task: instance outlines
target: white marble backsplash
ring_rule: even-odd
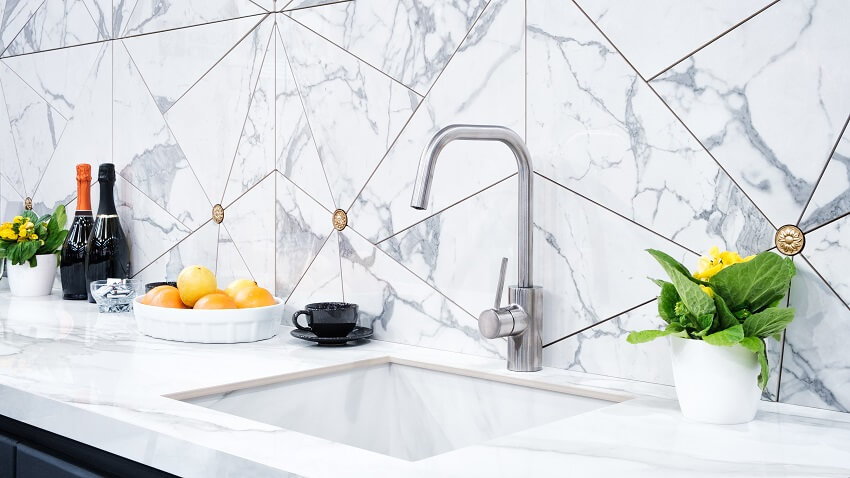
[[[144,281],[174,279],[183,266],[202,263],[215,270],[221,284],[238,277],[251,277],[283,298],[290,313],[311,301],[342,300],[360,303],[362,324],[374,326],[376,339],[492,357],[504,357],[505,342],[482,339],[475,317],[493,302],[500,258],[509,257],[511,278],[516,270],[516,165],[511,153],[501,144],[452,143],[437,164],[428,210],[412,210],[409,201],[420,153],[434,132],[451,123],[501,124],[514,129],[528,142],[535,170],[535,283],[545,288],[544,360],[548,366],[654,383],[671,384],[667,343],[632,346],[623,339],[631,329],[661,326],[655,310],[657,287],[645,278],[663,273],[643,249],[661,248],[691,266],[712,244],[749,254],[771,249],[777,227],[796,223],[808,236],[789,298],[798,315],[782,342],[770,342],[771,376],[765,399],[843,411],[850,410],[844,349],[850,317],[850,161],[850,32],[845,25],[850,6],[838,0],[694,1],[659,0],[639,6],[617,1],[499,0],[0,0],[0,214],[9,220],[29,197],[40,214],[60,203],[75,207],[74,164],[115,162],[118,211],[132,243],[132,271]],[[348,213],[348,227],[337,232],[330,218],[337,208]],[[226,210],[223,224],[211,221],[211,208],[218,203]]]

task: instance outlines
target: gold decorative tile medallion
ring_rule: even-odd
[[[775,245],[780,252],[788,256],[792,256],[798,254],[803,250],[805,243],[804,233],[797,227],[793,225],[785,225],[778,230],[775,236]]]
[[[345,211],[341,209],[337,209],[333,214],[332,220],[334,228],[339,231],[341,231],[346,228],[347,224],[347,215]]]
[[[224,219],[224,208],[219,204],[213,205],[212,213],[212,217],[213,221],[217,224],[221,224]]]
[[[24,205],[26,210],[32,210],[33,208],[33,203],[31,197],[26,197],[24,201]]]

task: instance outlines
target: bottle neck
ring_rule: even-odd
[[[91,201],[90,182],[84,179],[79,179],[77,183],[77,203],[76,210],[78,215],[81,214],[91,215]]]
[[[114,200],[113,190],[114,182],[100,181],[100,199],[97,214],[98,216],[105,215],[117,215],[117,212]]]

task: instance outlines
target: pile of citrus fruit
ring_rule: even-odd
[[[257,285],[255,281],[248,279],[240,279],[233,281],[224,291],[218,288],[216,278],[213,272],[204,266],[194,265],[183,269],[178,276],[177,287],[166,285],[156,287],[152,289],[141,298],[140,302],[147,305],[171,308],[204,310],[223,309],[252,308],[274,305],[276,301],[269,291]]]

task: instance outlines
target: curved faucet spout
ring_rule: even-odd
[[[533,201],[532,166],[529,152],[523,140],[516,132],[503,126],[487,125],[468,125],[460,124],[448,126],[437,132],[423,152],[420,161],[410,206],[423,211],[427,206],[437,158],[447,144],[455,140],[498,141],[508,146],[516,158],[518,170],[518,263],[518,286],[525,288],[533,286],[532,275],[532,265]]]

